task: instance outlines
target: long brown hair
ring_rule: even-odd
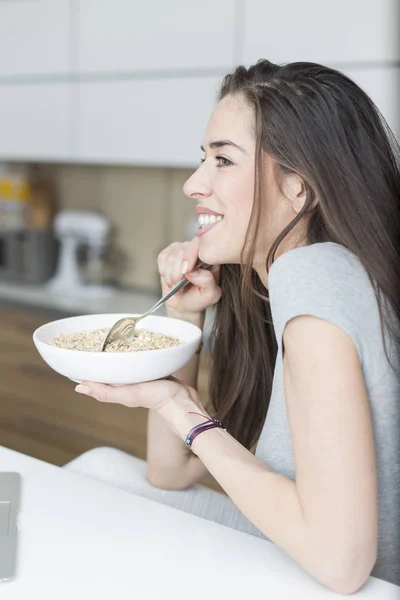
[[[273,158],[282,172],[293,172],[301,175],[307,190],[307,199],[302,210],[275,240],[265,260],[267,273],[280,243],[299,221],[303,219],[307,244],[329,241],[343,245],[359,258],[373,284],[381,317],[382,334],[384,321],[396,341],[400,344],[400,332],[395,323],[400,323],[400,193],[399,148],[389,127],[370,98],[350,79],[338,71],[313,63],[300,62],[279,66],[263,59],[247,69],[241,65],[223,79],[218,100],[229,94],[241,94],[254,110],[256,147],[254,203],[246,238],[240,265],[222,265],[220,282],[223,293],[216,310],[211,349],[210,399],[213,409],[229,432],[248,449],[255,445],[267,415],[277,351],[267,291],[252,267],[257,238],[260,234],[260,215],[264,196],[262,170],[264,152]],[[383,297],[397,319],[389,320],[383,317]]]

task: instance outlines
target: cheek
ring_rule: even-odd
[[[239,243],[243,243],[249,223],[252,210],[252,205],[244,200],[231,206],[226,215],[226,230],[231,237],[232,242],[235,241]]]
[[[246,230],[249,223],[253,207],[254,199],[254,190],[253,181],[243,183],[235,188],[235,196],[234,207],[235,216],[239,223],[241,227]]]

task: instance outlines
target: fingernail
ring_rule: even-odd
[[[76,386],[75,390],[76,392],[90,396],[92,396],[92,390],[87,386],[79,384],[79,385]]]
[[[182,267],[182,274],[186,274],[188,270],[188,261],[184,261],[186,262],[183,262]]]

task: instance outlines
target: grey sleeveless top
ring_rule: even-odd
[[[378,559],[371,575],[400,585],[400,378],[388,363],[384,350],[377,301],[371,284],[365,270],[358,259],[344,247],[334,243],[327,242],[294,249],[280,256],[270,268],[268,284],[274,330],[278,345],[278,353],[275,367],[272,392],[267,417],[256,450],[256,456],[276,471],[295,480],[295,468],[283,388],[282,349],[282,335],[286,323],[293,317],[306,314],[320,317],[342,328],[352,339],[357,349],[362,366],[371,409],[377,465],[379,517]],[[393,342],[388,336],[389,357],[398,366],[398,354]]]

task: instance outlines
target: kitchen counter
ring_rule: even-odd
[[[0,282],[0,303],[10,305],[16,304],[27,308],[32,307],[49,309],[56,314],[62,315],[54,318],[62,318],[62,316],[73,316],[83,314],[110,313],[142,313],[149,309],[159,299],[159,295],[141,291],[113,288],[111,294],[105,297],[97,296],[89,297],[60,295],[49,289],[46,285],[33,285],[18,283]],[[208,310],[204,330],[204,342],[207,347],[211,331],[213,320],[213,312]],[[157,314],[166,316],[166,307],[161,307]]]
[[[121,312],[143,312],[158,300],[158,295],[137,291],[125,290],[114,288],[110,295],[105,297],[87,297],[74,295],[68,296],[55,293],[45,285],[32,285],[20,283],[1,283],[0,285],[0,301],[16,302],[21,304],[53,309],[72,314],[87,314]],[[159,314],[166,314],[165,309],[161,308]]]
[[[25,600],[29,598],[68,600],[72,598],[106,598],[154,600],[159,598],[219,600],[223,598],[237,599],[312,600],[332,600],[344,597],[332,592],[315,581],[283,551],[272,543],[90,479],[10,450],[0,446],[0,467],[2,471],[18,472],[21,476],[21,499],[17,522],[18,533],[17,550],[17,573],[15,578],[0,584],[0,595],[3,600]],[[396,600],[399,596],[399,588],[371,576],[361,590],[353,595],[361,600]]]

